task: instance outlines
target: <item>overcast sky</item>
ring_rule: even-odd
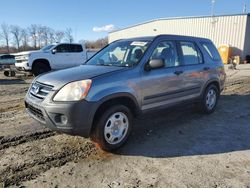
[[[167,17],[193,16],[210,15],[211,11],[211,0],[1,0],[0,7],[0,23],[15,24],[25,28],[31,24],[39,24],[48,26],[55,29],[64,29],[70,26],[73,30],[76,41],[83,39],[88,40],[93,40],[102,37],[107,36],[108,31],[118,28],[123,28],[135,24],[153,19]],[[226,14],[234,14],[243,13],[244,4],[247,4],[247,11],[250,12],[250,0],[216,0],[215,7],[215,14],[219,15]]]

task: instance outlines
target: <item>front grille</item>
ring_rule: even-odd
[[[16,60],[16,63],[23,63],[25,61],[23,60]]]
[[[29,92],[30,92],[31,95],[39,99],[43,99],[52,91],[53,87],[54,86],[46,85],[38,82],[34,82],[36,83],[33,83],[31,87]]]
[[[28,60],[25,56],[21,55],[17,56],[15,56],[15,59],[17,63],[22,63],[24,61],[28,61]]]
[[[44,115],[43,114],[41,110],[27,103],[25,103],[26,108],[30,111],[29,112],[39,119],[39,120],[44,121],[45,121]]]

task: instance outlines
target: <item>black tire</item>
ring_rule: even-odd
[[[50,67],[47,63],[41,62],[36,62],[33,67],[32,70],[33,74],[36,76],[37,76],[44,73],[48,72],[52,69]]]
[[[213,84],[212,84],[208,86],[203,94],[202,98],[199,104],[198,103],[198,108],[199,112],[203,113],[204,114],[210,114],[214,112],[216,108],[218,102],[219,96],[220,98],[220,93],[217,87]],[[215,102],[210,104],[214,104],[212,105],[207,104],[210,102],[207,102],[209,93],[211,94],[211,92],[214,92],[216,99],[215,97]]]
[[[90,136],[91,140],[95,142],[102,150],[108,151],[112,151],[117,149],[121,147],[127,140],[132,128],[132,123],[133,117],[131,111],[126,106],[122,105],[116,105],[110,107],[104,111],[94,125],[94,128]],[[127,128],[120,141],[117,143],[112,144],[108,143],[107,139],[108,133],[105,138],[105,126],[106,126],[111,122],[109,122],[111,117],[117,113],[121,113],[127,117],[128,128]],[[124,118],[124,117],[123,115],[121,118]],[[123,119],[123,123],[124,121],[124,119]]]

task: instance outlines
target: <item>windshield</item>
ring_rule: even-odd
[[[102,50],[92,58],[85,64],[90,65],[111,66],[131,67],[137,64],[140,60],[144,54],[150,43],[150,41],[142,40],[139,41],[119,41],[112,43]]]
[[[46,47],[45,45],[42,49],[41,47],[41,51],[48,51],[56,45],[48,45]]]

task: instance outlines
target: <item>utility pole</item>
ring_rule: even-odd
[[[244,4],[243,13],[247,13],[247,4]]]
[[[212,17],[215,16],[215,4],[216,0],[211,0],[211,15]]]

